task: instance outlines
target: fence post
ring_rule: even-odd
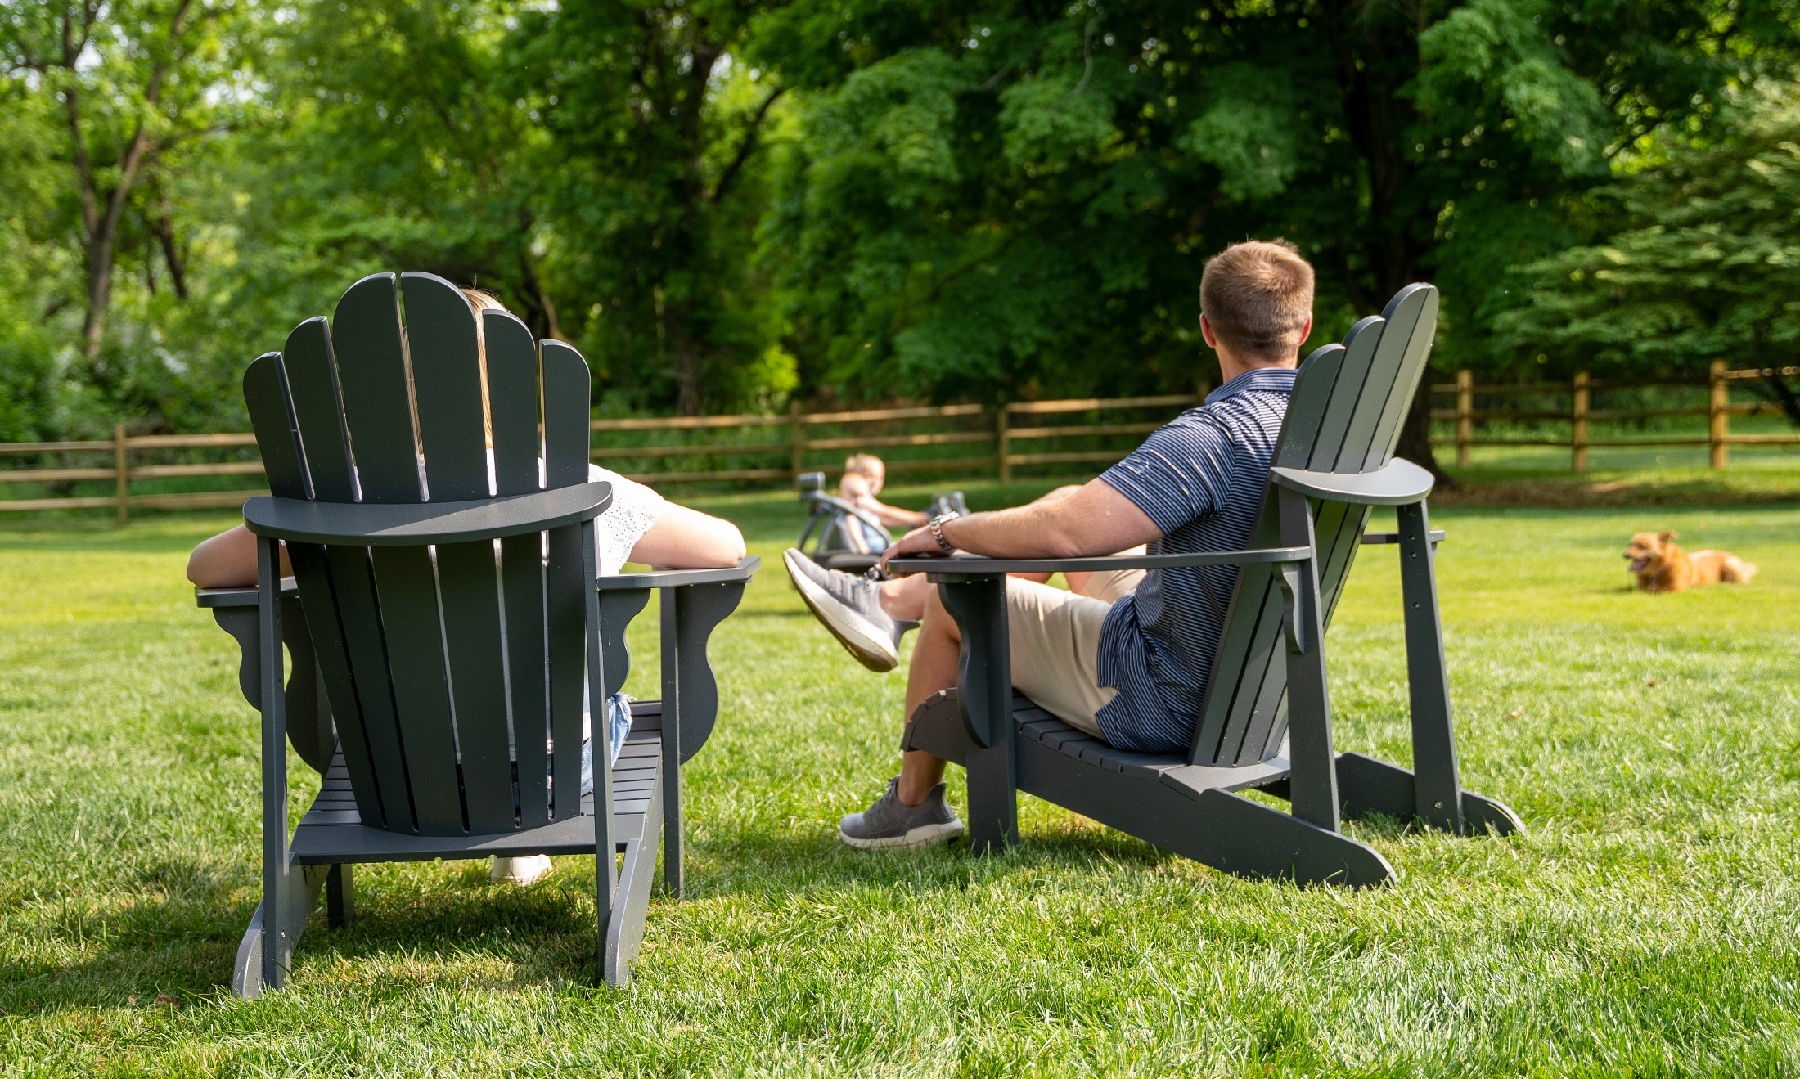
[[[1002,483],[1011,483],[1009,417],[1009,411],[1007,402],[1002,402],[997,405],[996,418],[996,441],[999,477]]]
[[[1584,472],[1588,467],[1588,445],[1589,441],[1588,420],[1591,401],[1590,374],[1584,371],[1574,375],[1571,442],[1573,471]]]
[[[129,455],[125,423],[115,424],[114,444],[117,514],[118,522],[122,525],[128,522],[129,512],[128,497],[129,467]]]
[[[1710,367],[1709,430],[1710,468],[1718,470],[1726,469],[1728,462],[1729,387],[1725,377],[1726,365],[1723,360],[1714,360]]]
[[[803,470],[805,445],[804,422],[800,401],[790,399],[791,467],[796,482]]]
[[[1470,445],[1472,441],[1474,387],[1472,370],[1462,369],[1456,373],[1456,461],[1458,469],[1468,469],[1470,460]]]

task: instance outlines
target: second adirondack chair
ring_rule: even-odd
[[[1313,883],[1376,884],[1394,879],[1393,868],[1377,851],[1341,833],[1340,820],[1380,813],[1456,832],[1512,832],[1522,827],[1510,808],[1460,787],[1433,565],[1439,533],[1430,528],[1426,505],[1433,478],[1422,468],[1393,456],[1404,414],[1425,369],[1436,323],[1437,289],[1416,283],[1395,296],[1381,315],[1357,322],[1342,344],[1317,349],[1299,370],[1250,546],[1240,551],[1069,559],[1000,560],[971,557],[895,559],[894,571],[929,573],[963,634],[960,685],[925,702],[908,725],[902,748],[921,749],[967,767],[971,845],[984,851],[1017,841],[1016,791],[1032,793],[1174,852],[1227,871]],[[1116,749],[1069,726],[1012,689],[1009,675],[1004,577],[1006,573],[1241,565],[1191,746],[1186,754],[1147,754]],[[1323,635],[1360,545],[1395,544],[1400,555],[1414,755],[1413,770],[1333,747]],[[1397,507],[1397,533],[1364,534],[1372,506]],[[1289,800],[1289,814],[1234,793],[1252,788]]]
[[[590,375],[583,357],[563,343],[537,340],[509,313],[475,310],[452,284],[427,274],[368,276],[344,294],[331,321],[311,318],[245,373],[245,394],[273,497],[250,499],[244,517],[260,541],[256,590],[203,590],[198,599],[243,646],[240,687],[263,716],[263,899],[238,951],[232,986],[243,997],[281,986],[321,889],[334,925],[351,917],[353,863],[542,854],[596,854],[600,967],[608,984],[624,984],[641,940],[660,838],[669,888],[681,891],[681,766],[709,737],[718,694],[704,650],[711,630],[737,606],[757,558],[730,569],[596,577],[595,520],[610,504],[610,485],[588,480]],[[616,764],[609,762],[604,703],[626,679],[625,627],[656,588],[662,590],[662,700],[634,703],[634,720]],[[285,744],[325,776],[320,792],[289,838]],[[583,714],[593,711],[591,794],[583,794]],[[280,542],[286,542],[295,578],[278,579]],[[284,641],[293,657],[292,679],[282,685]]]

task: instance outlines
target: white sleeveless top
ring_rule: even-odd
[[[600,575],[619,574],[631,550],[661,514],[667,501],[648,486],[596,465],[590,463],[589,480],[611,482],[613,499],[607,511],[596,520],[596,540]]]

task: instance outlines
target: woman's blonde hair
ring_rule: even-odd
[[[494,310],[505,312],[507,310],[498,298],[488,292],[474,288],[462,288],[461,291],[475,311]]]

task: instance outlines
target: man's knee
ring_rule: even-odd
[[[960,628],[954,618],[943,604],[940,592],[936,587],[932,587],[928,594],[920,627],[920,635],[943,635],[960,642]]]

